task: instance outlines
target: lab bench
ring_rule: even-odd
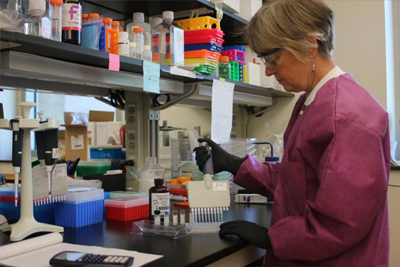
[[[64,227],[64,242],[68,243],[91,246],[97,246],[132,250],[144,253],[163,255],[163,257],[144,266],[151,267],[161,266],[165,267],[198,266],[227,266],[231,267],[238,266],[244,266],[260,258],[265,254],[265,250],[257,248],[234,236],[223,239],[219,237],[218,233],[200,234],[192,234],[176,239],[171,239],[133,234],[132,231],[133,221],[128,222],[104,220],[100,223],[78,228]],[[248,204],[238,204],[232,203],[229,211],[224,213],[224,221],[239,220],[245,220],[254,222],[267,227],[269,226],[272,209],[272,205]],[[0,246],[10,243],[9,233],[0,232]],[[171,209],[186,209],[186,215],[189,215],[188,208],[175,207],[171,201]]]

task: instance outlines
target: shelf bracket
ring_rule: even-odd
[[[166,109],[176,104],[181,101],[190,97],[196,93],[198,92],[198,88],[199,84],[197,83],[192,83],[191,86],[191,88],[183,94],[175,98],[164,104],[157,107],[152,107],[153,110],[157,110],[157,111]]]
[[[6,41],[0,41],[0,51],[8,49],[15,47],[21,46],[20,44]]]

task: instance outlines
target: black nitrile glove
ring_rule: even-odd
[[[267,228],[261,226],[251,222],[240,220],[232,221],[221,224],[219,234],[221,237],[225,237],[227,235],[235,235],[243,239],[249,243],[260,248],[268,250],[272,250],[272,245],[270,241]]]
[[[217,173],[224,171],[227,171],[235,175],[239,169],[245,158],[240,158],[231,154],[227,152],[221,147],[210,139],[198,139],[198,142],[201,143],[205,142],[211,147],[211,151],[213,156],[213,162],[214,172]],[[203,168],[206,162],[210,157],[207,148],[203,146],[201,146],[194,149],[194,151],[196,154],[196,162],[202,172]]]

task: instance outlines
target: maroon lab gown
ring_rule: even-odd
[[[301,266],[336,267],[378,267],[389,266],[389,241],[387,191],[390,163],[390,152],[388,118],[387,112],[381,107],[373,97],[348,74],[343,74],[328,81],[320,88],[311,104],[305,107],[306,94],[301,96],[295,106],[284,136],[284,153],[281,163],[276,164],[260,163],[253,157],[247,156],[234,179],[235,183],[257,193],[274,197],[273,211],[269,236],[273,246],[273,251],[266,251],[265,266],[272,267],[278,266],[287,267]]]

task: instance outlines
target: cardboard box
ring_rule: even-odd
[[[65,160],[69,160],[74,161],[78,158],[82,160],[88,160],[88,147],[87,124],[87,114],[86,117],[86,125],[85,122],[85,114],[83,113],[68,112],[64,112],[65,129]],[[82,124],[76,124],[80,122]]]
[[[89,126],[88,128],[90,140],[89,144],[97,146],[102,145],[107,145],[108,138],[109,134],[109,122],[114,122],[114,112],[98,111],[89,111]]]

